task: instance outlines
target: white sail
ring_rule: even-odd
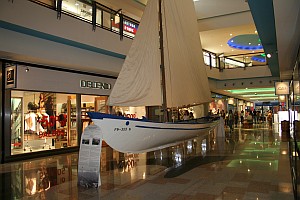
[[[204,63],[198,28],[194,5],[192,0],[163,0],[163,23],[166,81],[167,101],[167,107],[173,107],[194,104],[200,104],[210,101],[210,91]],[[130,50],[126,58],[120,73],[109,98],[109,105],[126,106],[149,106],[162,105],[160,65],[161,61],[159,45],[158,5],[158,0],[149,0],[146,7],[136,35],[134,39]]]
[[[133,41],[132,45],[123,65],[116,82],[109,97],[109,105],[122,106],[145,106],[162,105],[160,83],[160,55],[159,50],[158,25],[158,21],[157,0],[149,1],[146,7],[135,37]],[[156,10],[156,12],[152,11]]]
[[[174,107],[192,104],[199,104],[211,101],[211,97],[206,70],[203,59],[202,47],[201,45],[194,4],[192,0],[164,0],[163,9],[165,12],[165,24],[166,28],[164,30],[165,36],[164,36],[166,79],[167,103],[167,107]]]

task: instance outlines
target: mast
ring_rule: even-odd
[[[159,0],[159,24],[160,28],[159,32],[160,40],[160,45],[161,63],[160,67],[161,71],[161,83],[162,97],[162,101],[163,117],[164,122],[166,122],[168,121],[167,112],[167,107],[166,90],[166,85],[165,74],[164,57],[163,39],[163,35],[162,20],[162,0]]]

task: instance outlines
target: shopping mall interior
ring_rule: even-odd
[[[299,151],[297,138],[300,134],[299,112],[300,104],[299,78],[300,74],[300,0],[229,0],[225,2],[216,0],[179,0],[175,3],[170,0],[0,0],[0,57],[1,69],[0,118],[0,199],[190,199],[300,199]],[[150,148],[151,137],[145,137],[142,143],[119,139],[122,147],[141,146],[143,151],[123,151],[119,148],[113,148],[109,140],[93,135],[91,141],[83,139],[95,125],[89,112],[100,112],[128,120],[170,121],[184,124],[187,111],[189,116],[189,124],[211,119],[208,115],[219,121],[195,136]],[[177,97],[168,102],[164,96],[169,97],[160,87],[170,88],[169,82],[175,81],[176,88],[171,93],[179,93]],[[171,72],[170,63],[179,67],[172,75],[164,77],[164,67]],[[127,120],[126,128],[114,127],[114,133],[124,133],[131,129]],[[129,67],[139,64],[145,66],[156,65],[155,71],[146,66],[137,70]],[[138,100],[131,104],[118,102],[127,101],[136,94]],[[158,11],[153,15],[149,14],[152,8]],[[188,12],[191,4],[196,12]],[[158,12],[167,13],[160,19]],[[162,9],[154,3],[162,2]],[[187,67],[191,64],[196,74]],[[172,21],[167,21],[167,16],[172,16]],[[193,30],[198,34],[186,34]],[[229,118],[231,111],[237,114]],[[92,148],[85,149],[91,143]],[[145,72],[146,76],[138,76]]]

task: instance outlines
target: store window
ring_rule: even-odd
[[[146,111],[145,107],[123,107],[115,106],[112,108],[113,112],[112,114],[116,114],[117,115],[132,118],[136,118],[143,119],[141,118],[146,117]]]
[[[215,68],[217,67],[216,62],[217,64],[216,56],[212,54],[211,55],[211,66]]]
[[[205,52],[203,52],[204,61],[205,65],[210,66],[211,64],[210,57],[209,53]]]
[[[42,92],[16,91],[14,89],[11,94],[11,153],[12,155],[32,152],[55,149],[71,147],[78,145],[78,139],[76,117],[76,95],[72,94],[66,94]]]
[[[88,116],[87,112],[95,112],[108,113],[108,105],[106,104],[107,102],[108,97],[106,96],[101,96],[85,95],[81,95],[81,118],[83,126],[83,130],[92,122],[90,118]]]
[[[89,5],[80,1],[74,0],[70,0],[66,1],[62,1],[62,10],[70,13],[74,15],[87,21],[92,21],[92,9],[91,5]]]

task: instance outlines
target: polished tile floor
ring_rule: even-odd
[[[111,159],[101,160],[101,186],[97,189],[78,186],[77,175],[78,153],[68,154],[5,164],[0,165],[1,189],[0,199],[46,199],[61,200],[80,199],[84,200],[109,199],[116,200],[120,199],[133,200],[176,200],[189,199],[217,200],[221,199],[236,200],[260,200],[269,199],[288,200],[293,198],[287,143],[282,141],[279,135],[265,126],[265,125],[254,125],[253,129],[244,129],[237,127],[231,135],[226,127],[226,138],[216,135],[211,135],[206,138],[197,138],[191,141],[187,141],[179,145],[162,150],[143,154],[120,154],[110,149],[102,149]]]

